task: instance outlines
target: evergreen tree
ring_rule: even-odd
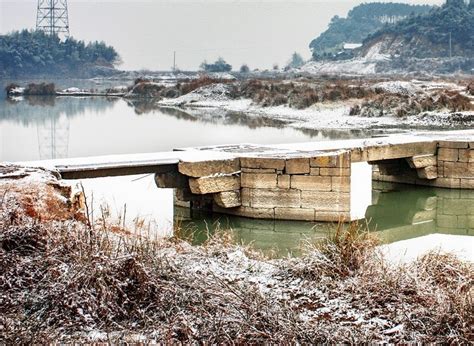
[[[0,35],[0,74],[11,75],[59,74],[64,75],[76,74],[92,66],[102,66],[111,67],[120,62],[120,57],[113,47],[108,46],[103,42],[91,42],[86,45],[83,41],[79,41],[69,37],[66,41],[61,41],[58,36],[50,36],[41,31],[33,31],[23,30],[4,35]]]
[[[290,60],[287,65],[287,68],[298,68],[304,65],[304,60],[301,55],[296,52],[294,52]]]

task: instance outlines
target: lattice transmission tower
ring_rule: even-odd
[[[40,30],[50,35],[55,35],[69,37],[69,26],[68,11],[67,0],[38,0],[36,24],[36,30]]]

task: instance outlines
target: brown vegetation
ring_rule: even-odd
[[[178,239],[154,241],[133,236],[118,236],[105,222],[91,226],[71,219],[40,221],[36,215],[30,215],[21,208],[15,209],[17,195],[0,189],[0,309],[1,343],[98,342],[221,343],[394,343],[424,342],[443,343],[468,343],[472,340],[474,269],[472,263],[463,263],[451,255],[432,253],[410,264],[397,266],[383,261],[377,247],[377,241],[361,227],[354,224],[344,228],[340,226],[333,236],[322,242],[309,244],[304,257],[281,260],[266,260],[237,245],[228,233],[218,234],[202,247],[193,247]],[[13,219],[12,210],[17,210]]]
[[[456,91],[443,90],[414,96],[399,94],[380,94],[371,99],[364,101],[361,105],[357,105],[351,108],[350,115],[357,115],[365,117],[389,116],[394,115],[398,117],[413,116],[425,112],[446,110],[450,112],[469,111],[474,110],[474,106],[469,98]]]
[[[55,85],[54,83],[40,83],[38,84],[34,83],[30,83],[25,89],[25,95],[42,95],[47,96],[54,95],[56,94]]]
[[[374,93],[371,90],[360,85],[353,85],[348,81],[338,81],[333,83],[315,82],[306,82],[302,83],[296,82],[283,82],[255,80],[250,80],[242,83],[240,87],[240,97],[250,98],[256,103],[264,107],[273,106],[278,106],[283,104],[287,104],[291,107],[298,109],[305,109],[318,102],[330,102],[341,101],[355,98],[358,99],[368,97]]]
[[[181,91],[181,94],[187,94],[199,88],[210,85],[219,83],[223,83],[227,81],[219,79],[213,78],[212,78],[206,75],[203,75],[198,78],[185,83],[180,84],[176,87]]]

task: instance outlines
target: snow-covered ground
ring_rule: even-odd
[[[461,126],[474,125],[474,112],[457,112],[455,116],[449,112],[426,112],[422,115],[400,118],[392,116],[372,117],[349,116],[351,107],[359,104],[364,100],[356,99],[341,101],[317,103],[306,109],[296,109],[285,105],[269,107],[264,107],[254,104],[251,99],[242,98],[234,99],[230,96],[232,86],[227,84],[214,84],[199,88],[190,93],[174,99],[165,99],[158,102],[158,106],[186,108],[188,113],[205,118],[225,117],[227,112],[241,112],[250,117],[266,118],[285,123],[291,127],[305,129],[343,129],[397,128],[426,127],[453,128]],[[370,87],[374,90],[378,89],[386,93],[413,95],[417,93],[442,89],[461,91],[463,87],[452,83],[414,81],[393,81],[377,83]],[[458,123],[450,121],[457,117]],[[460,126],[459,119],[464,122]]]

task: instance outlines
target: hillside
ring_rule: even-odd
[[[15,77],[49,76],[88,77],[98,75],[107,75],[114,72],[114,65],[120,61],[119,55],[112,46],[108,46],[103,42],[94,42],[88,43],[70,38],[63,41],[56,36],[50,36],[40,31],[32,31],[25,30],[0,36],[0,77]]]
[[[459,57],[470,58],[474,57],[474,1],[471,0],[469,4],[462,0],[449,0],[442,6],[434,9],[427,14],[414,17],[410,17],[395,24],[387,26],[366,38],[362,50],[362,56],[375,53],[382,54],[396,58],[415,58],[419,59]]]
[[[353,8],[348,14],[347,18],[343,18],[336,16],[331,19],[328,29],[317,38],[312,41],[309,46],[313,53],[313,59],[330,58],[336,53],[340,51],[344,43],[361,43],[370,34],[374,33],[388,24],[397,22],[408,17],[428,13],[433,7],[426,5],[412,5],[396,3],[370,3],[368,4],[362,4]]]

